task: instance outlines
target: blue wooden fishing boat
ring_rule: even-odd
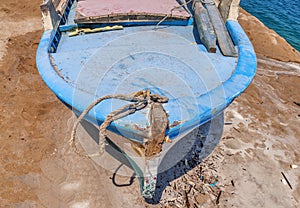
[[[79,117],[72,134],[74,140],[77,126],[82,118],[94,125],[100,126],[100,143],[106,139],[106,130],[126,138],[122,141],[131,145],[124,147],[119,140],[110,138],[128,159],[139,177],[143,196],[152,197],[155,190],[157,167],[164,151],[173,146],[168,144],[180,139],[195,128],[209,121],[220,113],[239,95],[248,87],[256,72],[256,55],[250,42],[236,19],[238,1],[223,0],[218,8],[213,0],[192,1],[178,0],[129,0],[125,1],[109,0],[87,0],[83,1],[69,0],[47,0],[41,5],[45,29],[37,51],[37,66],[43,80],[59,99],[73,110]]]

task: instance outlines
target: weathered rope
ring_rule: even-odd
[[[100,153],[102,153],[104,149],[105,141],[107,137],[106,129],[112,122],[116,120],[124,117],[134,113],[144,108],[151,102],[165,103],[168,102],[168,98],[166,97],[155,94],[151,94],[150,90],[146,90],[144,91],[140,91],[130,94],[125,95],[121,94],[109,95],[101,97],[92,102],[82,113],[77,119],[74,124],[71,134],[70,144],[73,149],[76,153],[80,155],[75,143],[77,129],[79,124],[91,109],[97,105],[101,102],[108,99],[117,99],[132,102],[134,103],[128,104],[108,114],[106,118],[99,128],[99,139]],[[90,155],[86,157],[91,157]]]
[[[181,4],[180,5],[175,7],[170,10],[170,14],[168,14],[161,20],[157,23],[154,29],[158,29],[156,28],[169,17],[171,17],[174,10],[178,9],[187,5],[193,1],[194,0],[190,0],[187,2],[185,2]]]

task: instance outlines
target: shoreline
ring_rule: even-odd
[[[241,25],[242,26],[253,45],[256,53],[259,55],[285,62],[293,62],[300,63],[300,53],[294,48],[282,37],[273,30],[272,30],[267,27],[258,19],[243,9],[241,7],[240,14],[238,20]]]

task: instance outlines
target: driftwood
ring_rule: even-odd
[[[240,0],[222,0],[219,5],[218,8],[222,17],[224,22],[226,22],[228,20],[237,20],[239,13],[239,8]]]
[[[57,2],[53,2],[52,0],[48,0],[41,4],[40,6],[41,12],[42,10],[43,20],[44,23],[43,23],[45,30],[51,29],[57,27],[58,23],[59,23],[60,17],[56,10]]]
[[[194,15],[197,26],[197,28],[201,42],[204,44],[208,52],[215,53],[216,51],[216,37],[213,26],[208,15],[207,11],[203,6],[201,2],[197,1],[195,1],[194,6]]]
[[[225,26],[224,22],[220,13],[218,9],[215,4],[209,3],[207,3],[206,6],[210,19],[214,28],[215,34],[216,34],[219,47],[224,56],[237,56],[237,53],[235,49],[234,45],[230,36]]]

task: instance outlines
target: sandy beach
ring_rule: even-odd
[[[257,74],[248,89],[231,104],[224,114],[224,129],[221,139],[209,157],[180,177],[168,182],[159,201],[152,203],[147,202],[139,195],[138,180],[119,176],[115,180],[121,184],[131,184],[127,186],[119,186],[113,183],[113,173],[96,165],[92,160],[78,156],[70,147],[68,142],[73,120],[71,111],[57,99],[42,81],[35,64],[35,54],[43,31],[39,0],[25,0],[21,2],[13,0],[2,0],[0,4],[0,99],[0,121],[1,125],[0,136],[0,207],[81,207],[205,207],[300,207],[300,59],[300,54],[275,32],[267,28],[257,19],[242,9],[239,20],[254,46],[258,60]]]

